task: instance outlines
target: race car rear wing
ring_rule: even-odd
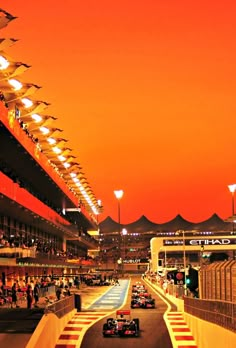
[[[117,310],[116,313],[116,315],[130,315],[131,313],[131,311],[129,310]]]

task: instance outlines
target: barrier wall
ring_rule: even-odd
[[[219,326],[200,319],[186,313],[184,313],[184,317],[190,329],[197,344],[197,348],[216,348],[220,347],[225,348],[236,348],[236,334],[233,332],[225,329]]]
[[[46,347],[50,348],[55,346],[61,333],[69,320],[73,317],[77,310],[75,309],[61,318],[60,319],[53,313],[45,314],[40,321],[36,328],[27,345],[26,344],[26,348],[39,348]]]

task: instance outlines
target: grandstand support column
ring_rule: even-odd
[[[203,259],[204,245],[201,245],[200,252],[200,268],[198,274],[198,289],[199,297],[201,300],[202,296],[202,280],[203,264]]]
[[[67,250],[67,241],[65,237],[63,237],[62,248],[65,253]]]

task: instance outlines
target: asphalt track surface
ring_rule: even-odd
[[[123,298],[125,299],[125,303],[121,306],[119,308],[131,310],[131,318],[139,318],[140,324],[140,333],[139,337],[106,337],[104,338],[102,333],[103,325],[108,317],[115,317],[115,310],[108,310],[108,315],[104,318],[100,320],[88,329],[84,336],[80,348],[89,348],[91,347],[96,348],[119,348],[123,347],[128,348],[158,348],[156,347],[165,348],[172,348],[172,345],[168,330],[164,321],[163,316],[167,309],[167,305],[159,296],[155,291],[146,284],[145,285],[149,290],[156,302],[156,308],[152,309],[131,309],[130,304],[131,300],[132,286],[136,281],[140,281],[140,278],[131,278],[129,288],[126,295],[123,294]],[[100,303],[106,303],[106,296],[110,297],[108,291],[102,298]],[[106,309],[99,305],[99,310]],[[92,305],[88,310],[93,309]]]

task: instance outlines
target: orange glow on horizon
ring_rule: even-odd
[[[20,39],[6,51],[17,61],[21,61],[32,66],[22,76],[24,80],[43,87],[35,93],[34,98],[50,103],[47,113],[57,116],[56,127],[63,129],[63,138],[68,139],[69,145],[77,155],[96,197],[102,201],[104,212],[99,218],[99,222],[109,216],[117,221],[117,200],[114,196],[114,190],[118,187],[125,192],[120,202],[121,214],[121,223],[131,223],[143,215],[155,223],[165,222],[180,214],[188,221],[201,222],[216,213],[223,219],[231,215],[232,197],[227,185],[236,183],[236,161],[234,157],[236,120],[235,92],[236,88],[236,50],[235,46],[236,28],[235,23],[236,3],[232,1],[217,2],[200,0],[195,3],[187,0],[179,1],[148,0],[144,1],[72,0],[66,3],[54,0],[26,3],[22,0],[11,2],[2,0],[0,7],[18,18],[1,31],[1,37]]]

